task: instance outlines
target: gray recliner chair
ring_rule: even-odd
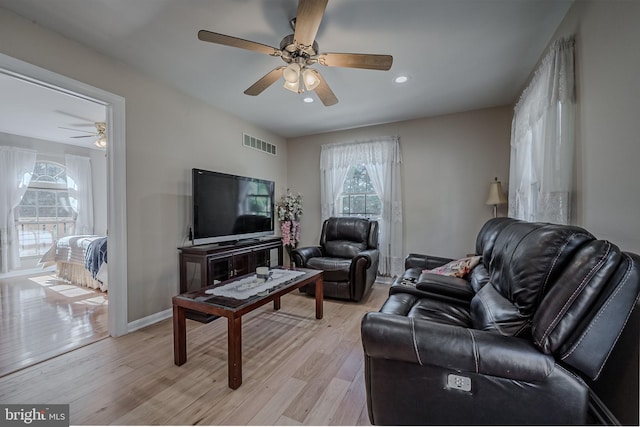
[[[319,246],[299,248],[292,251],[291,256],[297,267],[324,270],[324,285],[323,292],[325,297],[336,298],[354,301],[360,301],[368,292],[376,279],[379,261],[378,240],[378,222],[364,218],[348,217],[333,217],[326,220],[323,224]],[[314,286],[302,287],[300,291],[313,295],[315,291]]]

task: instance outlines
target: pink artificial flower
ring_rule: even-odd
[[[291,242],[292,237],[291,232],[291,222],[289,221],[283,221],[281,224],[281,230],[283,241],[283,243],[285,246],[293,244]]]
[[[291,237],[292,245],[294,246],[299,242],[300,238],[300,231],[299,222],[297,221],[292,221]]]

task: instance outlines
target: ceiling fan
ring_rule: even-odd
[[[394,58],[389,55],[341,53],[320,53],[315,38],[326,8],[328,0],[299,0],[296,17],[290,21],[294,34],[287,35],[281,40],[279,49],[267,45],[201,29],[198,33],[198,40],[254,51],[276,57],[280,57],[288,65],[276,67],[243,92],[248,95],[257,96],[281,77],[285,79],[284,88],[297,93],[313,90],[325,106],[331,106],[339,101],[319,72],[309,66],[318,63],[323,66],[357,68],[376,70],[390,70]]]
[[[106,137],[106,122],[95,122],[94,125],[96,129],[96,132],[87,131],[78,129],[63,127],[58,128],[79,132],[83,132],[89,134],[87,135],[72,136],[69,138],[81,138],[98,137],[94,143],[98,148],[105,148],[107,140]]]

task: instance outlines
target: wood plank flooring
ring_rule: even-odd
[[[40,275],[13,277],[0,280],[0,377],[12,372],[104,338],[108,337],[107,306],[107,294],[89,288],[71,285],[64,281],[57,279],[53,273],[44,273]]]
[[[236,391],[227,387],[227,358],[226,321],[222,318],[208,324],[187,320],[187,363],[177,368],[173,362],[172,323],[170,319],[117,338],[108,338],[4,377],[0,379],[0,401],[4,403],[69,403],[71,425],[369,425],[364,384],[363,357],[360,335],[360,322],[365,312],[378,310],[388,295],[389,284],[376,283],[366,299],[359,304],[325,299],[323,320],[315,319],[314,298],[295,292],[283,296],[281,310],[274,311],[272,305],[266,305],[243,317],[243,383]]]

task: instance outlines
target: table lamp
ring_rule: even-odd
[[[507,199],[502,189],[501,182],[495,177],[493,182],[490,183],[490,187],[488,197],[486,201],[486,205],[493,205],[494,211],[494,218],[497,217],[497,209],[498,205],[502,205],[507,203]]]

